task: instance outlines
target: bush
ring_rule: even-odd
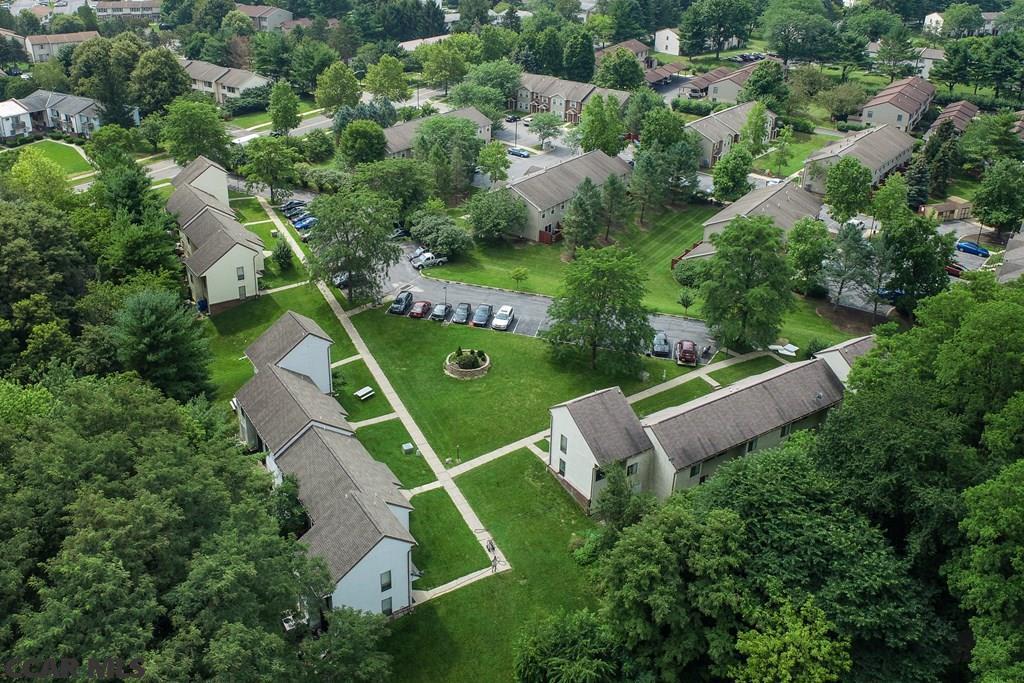
[[[952,94],[947,91],[940,91],[935,94],[933,101],[933,105],[944,105],[961,100],[965,100],[973,103],[983,110],[988,111],[996,111],[1000,109],[1010,109],[1015,110],[1019,109],[1019,104],[1007,98],[998,98],[990,95],[978,94]]]
[[[810,134],[814,132],[815,126],[814,122],[808,119],[798,117],[780,116],[778,118],[778,125],[782,127],[787,125],[791,126],[794,132],[797,132]]]
[[[858,131],[864,130],[867,126],[863,124],[841,121],[836,123],[836,129],[841,132],[845,132]]]
[[[311,163],[321,163],[333,157],[334,153],[334,146],[332,138],[325,130],[319,129],[315,129],[300,139],[302,144],[301,152],[306,160]]]
[[[286,272],[291,270],[293,266],[293,257],[294,255],[290,246],[284,239],[279,239],[272,253],[272,258],[282,272]]]
[[[422,244],[431,251],[452,258],[468,251],[472,246],[473,242],[471,236],[464,230],[458,227],[450,217],[444,214],[427,214],[418,217],[410,232],[413,238]]]
[[[704,281],[708,278],[710,260],[703,258],[698,259],[688,259],[680,261],[673,270],[673,274],[677,282],[684,287],[699,288]]]
[[[823,300],[827,300],[829,295],[829,291],[827,287],[819,283],[816,283],[809,286],[805,295],[809,298]]]
[[[481,367],[481,360],[473,350],[465,352],[459,347],[453,359],[454,364],[461,369],[466,370],[475,369]]]
[[[714,105],[710,101],[704,100],[696,100],[678,97],[674,99],[671,105],[673,110],[680,112],[697,115],[705,116],[713,112]]]
[[[806,350],[809,357],[828,347],[828,345],[817,338],[812,338],[808,343]]]
[[[247,89],[237,98],[227,98],[221,107],[225,114],[232,117],[254,112],[266,111],[269,107],[271,84]]]

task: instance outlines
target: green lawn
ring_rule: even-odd
[[[260,204],[257,199],[253,197],[242,199],[236,199],[230,202],[231,207],[237,215],[239,222],[245,223],[249,222],[269,220],[270,218]]]
[[[332,361],[354,355],[356,349],[318,289],[312,284],[269,295],[265,295],[209,318],[205,323],[205,329],[213,356],[212,379],[217,389],[217,399],[228,399],[253,375],[252,365],[244,355],[244,350],[285,312],[291,310],[305,315],[315,320],[334,340],[331,355]]]
[[[709,373],[710,377],[722,385],[727,386],[748,377],[766,372],[779,367],[782,362],[773,356],[762,356]]]
[[[335,395],[346,411],[350,422],[357,422],[394,412],[392,407],[376,382],[364,361],[358,360],[343,365],[333,369]],[[354,397],[354,392],[367,386],[373,387],[375,395],[364,401]]]
[[[434,481],[436,477],[421,455],[408,455],[402,452],[401,446],[406,443],[412,443],[412,439],[400,421],[398,418],[357,429],[356,436],[375,459],[388,465],[401,482],[404,488],[411,489]]]
[[[945,197],[937,197],[933,199],[943,199],[950,196],[956,196],[968,200],[973,200],[981,185],[981,181],[977,179],[962,176],[957,178],[947,186]]]
[[[544,452],[548,452],[549,448],[549,439],[543,439],[535,444],[538,448]]]
[[[174,187],[169,183],[159,187],[153,188],[149,190],[159,196],[162,201],[166,202],[166,201],[174,191]]]
[[[814,152],[837,138],[816,134],[794,133],[792,142],[790,146],[791,158],[781,169],[781,173],[776,173],[776,167],[773,157],[773,152],[769,152],[755,159],[753,166],[754,170],[764,174],[784,178],[800,170],[803,166],[805,159]]]
[[[415,509],[410,516],[410,530],[417,543],[412,552],[412,561],[423,574],[414,584],[414,589],[425,590],[435,588],[467,574],[489,566],[490,559],[462,518],[447,492],[442,488],[418,494],[410,500]]]
[[[596,590],[583,569],[576,565],[569,553],[570,539],[595,527],[551,477],[535,455],[523,449],[458,477],[457,483],[510,562],[513,569],[417,607],[415,612],[394,622],[388,648],[396,660],[394,680],[404,683],[433,683],[437,681],[512,681],[512,666],[515,643],[521,631],[535,621],[557,611],[594,607]]]
[[[673,388],[637,402],[633,404],[634,411],[640,417],[644,417],[665,408],[676,406],[710,393],[713,389],[707,382],[702,379],[697,378]]]
[[[653,309],[662,312],[679,314],[683,312],[677,302],[679,287],[672,275],[670,268],[671,259],[689,248],[703,236],[702,223],[721,209],[706,205],[693,205],[680,209],[669,209],[658,215],[643,229],[634,227],[623,230],[616,236],[619,245],[633,249],[647,265],[650,278],[648,284],[649,291],[645,303]],[[509,270],[520,266],[528,269],[529,277],[518,287],[523,291],[552,295],[557,294],[567,265],[561,260],[562,250],[559,246],[502,244],[497,246],[478,246],[467,256],[451,263],[431,269],[425,274],[439,278],[510,289],[516,288],[516,284],[509,276]]]
[[[598,389],[619,384],[628,395],[685,371],[672,363],[646,357],[643,362],[651,377],[645,382],[628,377],[614,376],[575,365],[561,366],[553,364],[547,344],[535,338],[452,325],[443,326],[404,317],[390,316],[376,309],[357,314],[352,320],[408,409],[442,460],[451,459],[453,465],[545,428],[549,424],[549,406]],[[461,381],[445,376],[441,366],[445,357],[459,346],[466,348],[481,348],[491,356],[492,368],[487,376],[471,381]]]
[[[799,296],[794,296],[795,305],[793,309],[785,316],[780,334],[780,339],[800,347],[798,358],[804,360],[807,356],[807,350],[811,341],[817,340],[824,348],[867,332],[848,333],[834,326],[831,321],[818,315],[815,310],[816,306],[830,306],[827,302],[810,300]]]
[[[269,124],[271,121],[269,111],[247,113],[233,118],[228,122],[232,125],[239,128],[249,128],[263,124]],[[299,110],[300,116],[305,114],[311,110],[316,108],[315,102],[311,99],[302,98],[299,103]]]
[[[261,279],[261,288],[270,289],[308,280],[309,275],[306,267],[297,256],[293,255],[292,266],[289,270],[283,272],[274,259],[267,255],[265,259],[264,274]],[[258,235],[263,241],[267,252],[272,252],[278,243],[283,237],[273,237],[272,232],[278,228],[271,222],[267,222],[245,226],[246,229]],[[238,203],[233,201],[232,205]]]
[[[70,176],[87,172],[94,171],[92,167],[74,147],[51,140],[44,139],[20,148],[25,149],[29,148],[39,151],[48,159],[58,164],[66,175]]]

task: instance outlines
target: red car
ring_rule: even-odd
[[[945,266],[945,270],[949,276],[960,278],[962,276],[966,269],[959,263],[954,261],[950,263]]]
[[[687,365],[697,367],[698,361],[697,348],[695,342],[688,340],[681,340],[676,343],[675,353],[677,365]]]
[[[431,301],[417,301],[412,306],[408,315],[412,318],[426,318],[430,314],[432,307]]]

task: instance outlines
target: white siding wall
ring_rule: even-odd
[[[318,337],[307,335],[301,342],[277,363],[279,367],[305,375],[311,379],[322,393],[329,394],[332,390],[332,380],[330,364],[330,343]]]
[[[907,130],[908,124],[910,124],[912,115],[888,103],[882,103],[869,108],[865,108],[862,118],[862,122],[871,126],[878,127],[884,124],[889,124],[901,130]]]
[[[668,29],[663,29],[656,32],[655,37],[655,50],[661,52],[676,55],[680,55],[680,44],[679,39],[675,31]]]
[[[221,169],[211,166],[190,183],[191,186],[208,194],[215,197],[225,205],[229,205],[229,196],[227,186],[227,173]]]
[[[709,98],[712,102],[737,102],[741,86],[730,80],[724,80],[710,85],[708,94]]]
[[[645,431],[654,445],[654,451],[650,459],[651,468],[650,473],[650,491],[658,498],[664,500],[670,495],[673,489],[673,482],[675,475],[675,468],[668,459],[663,448],[650,428],[645,427]]]
[[[346,606],[372,613],[381,613],[381,601],[389,596],[392,600],[392,611],[398,611],[410,605],[410,565],[409,554],[413,545],[406,542],[385,537],[353,567],[337,584],[332,597],[334,607]],[[387,571],[391,572],[391,589],[386,591],[380,590],[380,574]]]
[[[563,477],[578,491],[589,500],[593,500],[593,477],[596,461],[580,430],[565,407],[556,407],[551,410],[552,421],[549,460],[549,466],[555,472],[559,472],[559,460],[565,460],[565,473]],[[566,436],[567,445],[566,452],[562,452],[560,447],[562,435]]]
[[[258,291],[256,269],[262,266],[262,254],[240,245],[235,245],[205,273],[207,296],[210,305],[231,301],[239,300],[239,287],[245,285],[245,299],[256,296]],[[244,271],[242,280],[237,279],[237,267],[242,267]]]

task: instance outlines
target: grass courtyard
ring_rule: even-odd
[[[355,347],[317,288],[311,284],[256,298],[207,319],[204,323],[213,358],[211,369],[218,399],[229,399],[253,374],[251,363],[244,355],[244,349],[277,320],[285,311],[292,310],[314,319],[334,341],[331,352],[332,362],[355,354]]]
[[[269,111],[259,111],[245,114],[232,118],[228,123],[235,127],[245,129],[257,126],[269,125],[271,120]],[[309,98],[302,98],[299,102],[299,115],[304,118],[312,110],[316,108],[315,101]]]
[[[33,149],[43,154],[44,157],[58,164],[67,176],[71,176],[93,171],[93,167],[89,164],[76,147],[45,139],[30,144],[15,148],[10,152],[15,154],[24,149]]]
[[[514,646],[521,630],[541,617],[554,612],[593,606],[595,591],[585,572],[576,564],[569,553],[570,539],[595,527],[553,479],[539,459],[524,448],[456,478],[456,482],[510,562],[512,570],[481,581],[417,607],[415,612],[394,622],[387,646],[397,662],[408,662],[409,666],[395,666],[394,679],[406,683],[432,683],[436,681],[511,681]]]
[[[670,271],[670,261],[703,237],[703,222],[719,211],[718,207],[703,205],[691,205],[681,209],[669,209],[656,216],[644,228],[634,227],[624,229],[614,236],[618,245],[635,251],[649,268],[648,293],[645,303],[655,311],[682,314],[682,310],[676,301],[679,288]],[[549,295],[557,295],[567,265],[561,258],[563,250],[560,246],[504,244],[495,246],[478,246],[467,256],[449,264],[431,269],[425,273],[439,278],[503,288],[514,289],[517,285],[508,274],[515,267],[527,267],[530,276],[518,287],[523,291]]]
[[[466,460],[543,429],[549,424],[549,406],[597,389],[618,385],[628,394],[662,381],[663,371],[669,379],[686,371],[670,362],[649,358],[642,360],[649,374],[648,381],[608,374],[577,365],[557,365],[552,361],[546,343],[531,337],[453,325],[443,326],[386,314],[375,308],[356,315],[351,319],[414,418],[443,461],[451,458],[451,464]],[[446,355],[460,346],[464,348],[481,348],[491,356],[492,368],[487,376],[473,381],[460,381],[446,376],[440,368]]]
[[[358,360],[343,365],[333,369],[334,381],[334,389],[336,397],[346,411],[350,422],[357,422],[381,416],[393,412],[392,407],[371,374],[369,369],[364,361]],[[375,395],[366,400],[361,400],[352,394],[366,386],[370,387],[375,391]]]
[[[790,149],[791,155],[789,161],[780,168],[776,167],[773,150],[768,152],[754,160],[753,167],[754,171],[763,174],[781,178],[785,178],[802,169],[806,158],[829,143],[834,141],[838,138],[817,134],[794,133]]]
[[[779,367],[783,362],[772,356],[762,356],[747,361],[723,368],[719,370],[709,373],[710,377],[722,385],[727,386],[748,377],[766,372]]]
[[[488,556],[464,521],[447,492],[441,488],[420,493],[411,499],[414,510],[410,517],[410,531],[418,543],[412,550],[413,563],[423,574],[413,585],[416,590],[426,590],[435,588],[467,574],[489,566],[490,562]]]
[[[411,489],[434,481],[436,477],[421,455],[417,454],[408,455],[402,452],[402,444],[412,443],[412,439],[399,419],[390,420],[359,428],[355,435],[375,459],[388,465],[392,471],[398,478],[404,488]]]
[[[713,390],[710,384],[703,379],[697,378],[686,382],[678,386],[637,402],[632,405],[635,413],[641,418],[666,408],[673,407],[708,394]]]

